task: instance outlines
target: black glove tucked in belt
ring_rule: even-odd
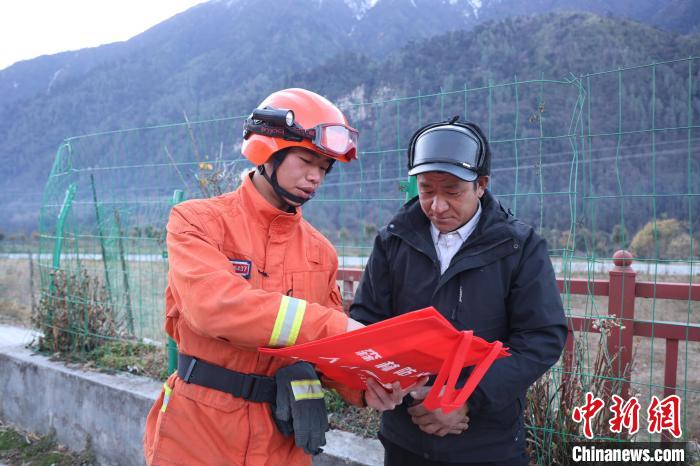
[[[286,437],[294,433],[296,446],[304,449],[307,454],[315,455],[322,452],[321,446],[326,445],[325,432],[329,429],[323,391],[317,375],[312,365],[306,362],[298,362],[289,366],[279,369],[275,375],[277,387],[276,402],[272,407],[272,414],[278,428]]]

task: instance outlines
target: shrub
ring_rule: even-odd
[[[537,464],[558,465],[571,465],[571,450],[573,442],[585,440],[581,432],[583,426],[573,420],[572,414],[575,407],[581,405],[586,393],[603,394],[608,398],[611,394],[620,393],[621,380],[629,377],[629,367],[621,378],[617,373],[615,362],[617,355],[609,355],[607,351],[607,339],[612,328],[620,325],[616,321],[606,319],[593,324],[600,329],[600,336],[596,348],[585,348],[585,333],[575,339],[571,371],[567,373],[562,365],[561,377],[557,377],[555,372],[549,371],[531,386],[527,394],[527,402],[525,410],[525,420],[528,427],[528,450],[531,460]],[[593,432],[606,432],[610,413],[604,409],[592,421]],[[587,371],[583,364],[593,351],[597,354]]]
[[[107,291],[97,278],[92,276],[85,270],[73,274],[61,269],[51,272],[51,284],[48,292],[42,296],[38,307],[32,318],[32,322],[43,334],[38,345],[40,350],[64,353],[90,351],[104,344],[105,340],[122,336]]]
[[[691,240],[688,225],[675,219],[663,219],[665,220],[650,221],[635,235],[631,242],[630,247],[636,257],[644,258],[667,259],[687,259],[691,256],[696,258],[700,253],[699,249],[700,241],[694,240],[694,251],[691,251]]]

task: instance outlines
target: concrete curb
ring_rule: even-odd
[[[81,451],[89,438],[98,461],[103,464],[143,465],[142,439],[146,414],[160,392],[162,384],[149,378],[125,374],[111,375],[72,368],[24,348],[36,335],[25,329],[0,325],[0,418],[20,427],[43,435],[55,428],[58,442],[75,451]],[[350,433],[331,430],[327,435],[327,444],[322,454],[314,458],[313,465],[318,466],[344,465],[361,466],[379,465],[383,463],[383,448],[377,440],[364,439]]]

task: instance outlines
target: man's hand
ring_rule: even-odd
[[[388,410],[393,410],[397,405],[401,404],[404,397],[412,390],[417,390],[422,388],[428,380],[428,376],[421,378],[415,383],[402,390],[399,381],[392,384],[383,385],[371,377],[367,379],[367,389],[365,392],[365,400],[368,406],[376,409],[381,412]]]
[[[360,329],[365,327],[363,324],[351,318],[348,318],[348,320],[346,328],[346,332],[350,332],[351,331]]]
[[[422,402],[425,398],[432,387],[423,387],[419,389],[412,391],[411,395],[417,403],[408,408],[408,412],[411,416],[413,423],[417,425],[423,432],[442,437],[448,434],[453,434],[457,435],[463,433],[468,427],[469,420],[467,402],[461,407],[447,414],[443,413],[441,409],[430,411],[426,409]]]

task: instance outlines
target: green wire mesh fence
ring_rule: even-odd
[[[615,250],[632,250],[639,280],[696,285],[699,277],[700,131],[700,59],[695,57],[557,79],[539,78],[470,87],[468,81],[457,89],[363,102],[342,102],[351,123],[360,130],[360,160],[336,167],[327,178],[318,196],[304,209],[304,215],[336,245],[341,268],[363,268],[375,234],[407,198],[405,147],[412,133],[422,124],[459,115],[484,127],[493,147],[491,191],[518,217],[531,224],[547,239],[557,276],[564,280],[583,279],[590,283],[607,277]],[[78,352],[99,344],[100,339],[163,342],[164,297],[167,268],[164,228],[176,189],[187,199],[217,195],[237,188],[241,174],[251,168],[240,152],[243,116],[188,122],[186,114],[182,123],[101,133],[69,138],[59,147],[45,190],[40,223],[41,310],[38,322],[46,329],[78,336],[72,344]],[[550,437],[533,437],[533,447],[541,464],[553,462],[552,443],[565,443],[568,435],[579,438],[578,426],[564,432],[561,403],[582,403],[582,391],[569,400],[561,388],[563,369],[558,365],[546,377],[553,385],[539,388],[546,402],[541,421],[531,415],[531,431],[543,430]],[[683,430],[685,438],[698,438],[700,425],[692,416],[697,411],[700,385],[692,374],[700,368],[700,344],[686,340],[680,351],[678,393],[684,402]],[[632,392],[645,399],[663,391],[663,359],[654,338],[637,340]],[[639,299],[637,314],[652,321],[677,321],[689,328],[698,325],[699,304],[689,296],[687,300]],[[578,333],[576,339],[578,382],[581,387],[591,387],[606,377],[595,364],[604,344],[599,333]],[[608,299],[592,292],[572,294],[565,283],[563,297],[568,315],[604,320],[607,316]],[[636,438],[658,438],[644,432]]]

